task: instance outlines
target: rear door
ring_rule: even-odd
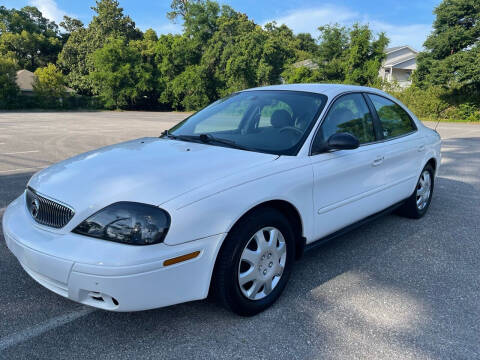
[[[362,93],[351,93],[340,96],[331,106],[318,132],[314,141],[326,141],[332,134],[340,132],[348,132],[356,136],[361,144],[359,148],[352,150],[336,150],[314,154],[310,156],[314,174],[314,183],[313,194],[314,200],[315,238],[319,239],[357,221],[381,210],[387,206],[378,190],[385,186],[386,181],[382,167],[384,159],[384,144],[378,141],[378,130],[375,126],[373,117]]]
[[[424,138],[417,129],[414,122],[406,111],[399,105],[389,99],[379,95],[373,94],[367,94],[367,100],[373,108],[373,115],[376,116],[381,128],[381,133],[384,148],[382,152],[384,156],[384,160],[382,166],[383,176],[386,182],[386,188],[384,191],[385,201],[392,205],[406,198],[412,194],[415,188],[420,173],[425,150]]]

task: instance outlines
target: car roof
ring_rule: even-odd
[[[359,91],[377,93],[384,96],[390,97],[389,95],[379,89],[368,87],[352,85],[336,84],[328,84],[311,83],[307,84],[291,84],[275,85],[253,88],[245,90],[243,91],[264,90],[282,90],[299,91],[323,94],[329,97],[333,97],[339,94],[346,92]]]

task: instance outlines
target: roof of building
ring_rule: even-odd
[[[402,46],[396,46],[398,47],[394,47],[386,48],[385,51],[387,53],[392,52],[400,49],[404,47]]]
[[[382,65],[384,66],[391,66],[393,67],[404,63],[408,61],[412,60],[416,58],[416,55],[412,56],[410,56],[398,59],[394,60],[396,61],[386,62]]]
[[[35,80],[35,74],[29,70],[23,69],[16,72],[16,83],[20,90],[23,91],[28,92],[32,92],[33,90],[33,84]],[[74,90],[70,88],[65,86],[65,91],[69,93],[74,93],[75,91]]]
[[[393,47],[387,48],[385,49],[385,53],[388,54],[404,48],[407,48],[411,50],[412,52],[417,53],[419,52],[410,46],[408,45],[404,45],[402,46]]]
[[[22,70],[17,71],[16,76],[16,83],[18,87],[19,87],[21,91],[33,91],[33,84],[35,77],[34,73],[30,71],[24,69]]]
[[[291,65],[295,68],[303,67],[306,67],[310,69],[318,69],[318,64],[311,59],[307,59],[305,60],[297,62]]]

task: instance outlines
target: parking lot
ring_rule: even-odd
[[[66,358],[71,359],[219,359],[480,359],[480,125],[439,123],[438,129],[443,139],[443,159],[430,210],[422,220],[408,220],[392,214],[360,228],[307,254],[295,264],[294,272],[283,295],[272,308],[252,318],[241,318],[223,309],[210,300],[201,301],[137,313],[113,313],[89,308],[60,297],[39,285],[27,275],[7,248],[0,231],[0,359]],[[156,135],[186,117],[181,113],[124,112],[16,113],[0,113],[0,218],[8,204],[21,193],[33,173],[53,163],[88,150],[129,139]]]

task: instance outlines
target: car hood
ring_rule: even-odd
[[[35,174],[29,182],[29,186],[41,194],[64,203],[82,212],[88,208],[95,211],[117,201],[133,201],[159,205],[202,186],[241,172],[247,169],[275,160],[279,156],[198,143],[190,143],[174,140],[154,138],[144,138],[106,147],[79,155],[58,163]]]

